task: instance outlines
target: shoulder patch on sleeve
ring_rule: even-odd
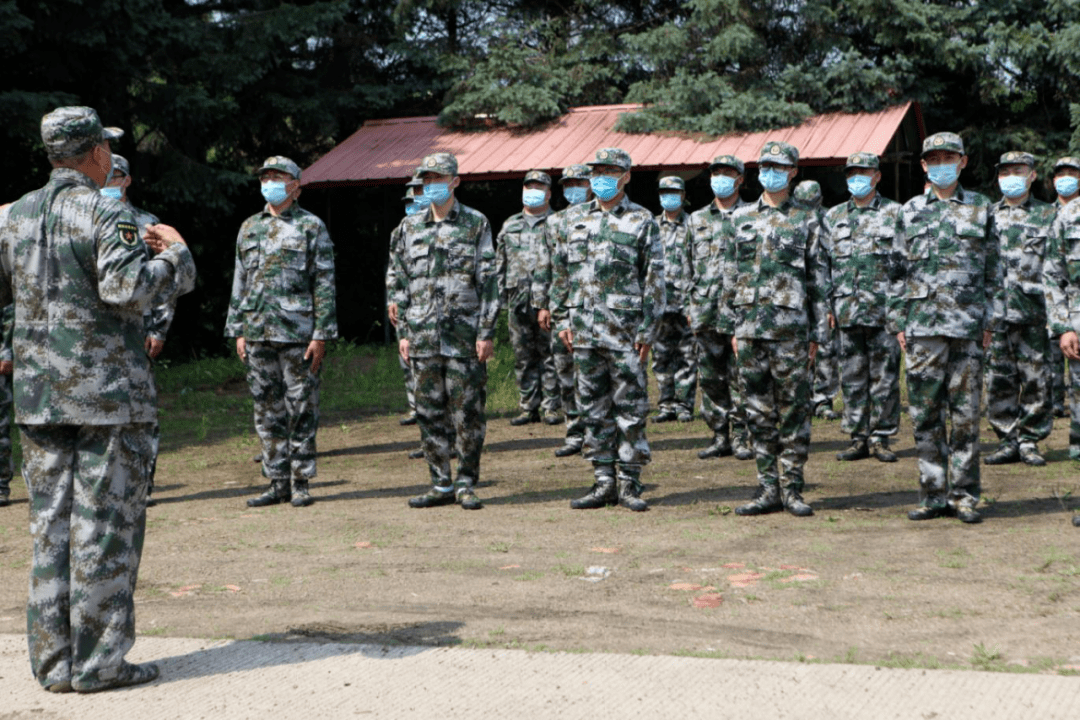
[[[139,238],[138,228],[133,222],[121,221],[117,223],[117,230],[119,239],[123,245],[130,247],[135,246]]]

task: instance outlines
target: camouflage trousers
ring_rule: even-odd
[[[697,388],[697,363],[695,342],[686,317],[680,313],[668,313],[662,314],[653,348],[653,370],[659,390],[658,409],[691,413]]]
[[[524,412],[542,411],[546,413],[554,413],[559,409],[561,402],[557,372],[551,350],[551,332],[540,329],[535,312],[529,304],[509,311],[508,322],[511,341],[515,357],[514,369],[519,391],[519,407]]]
[[[558,381],[562,407],[566,418],[566,443],[573,446],[580,448],[584,442],[585,424],[579,409],[579,405],[577,401],[574,358],[557,334],[552,333],[552,339],[551,348]]]
[[[907,338],[906,374],[909,397],[909,409],[919,461],[920,504],[930,507],[943,507],[950,502],[974,506],[980,498],[981,490],[979,459],[979,422],[983,353],[980,341],[934,336]],[[951,430],[947,436],[946,419],[951,423]]]
[[[715,437],[729,437],[732,425],[736,425],[736,430],[745,432],[745,415],[741,402],[741,395],[738,391],[738,373],[731,346],[731,337],[705,328],[696,334],[698,376],[701,388],[701,415]]]
[[[580,409],[585,425],[584,457],[597,466],[610,466],[617,463],[620,471],[634,478],[639,476],[641,467],[652,460],[646,434],[646,419],[648,411],[648,400],[645,367],[635,350],[574,347],[574,355]]]
[[[818,347],[813,366],[813,372],[811,406],[815,410],[819,405],[826,404],[830,407],[840,388],[840,382],[839,361],[840,357],[838,331],[830,330],[829,340]]]
[[[1051,399],[1053,409],[1064,408],[1068,400],[1067,392],[1066,373],[1068,372],[1074,388],[1077,383],[1075,379],[1076,375],[1066,368],[1065,359],[1060,347],[1058,338],[1051,336],[1048,339],[1048,351],[1046,360],[1051,379]]]
[[[841,374],[841,388],[844,404],[842,429],[854,439],[866,439],[871,436],[885,437],[897,434],[900,417],[899,369],[901,352],[896,336],[881,327],[854,326],[837,329]]]
[[[409,362],[405,360],[398,354],[399,364],[403,372],[404,382],[406,392],[408,408],[411,413],[415,413],[415,382]]]
[[[12,432],[13,376],[9,374],[0,376],[0,497],[7,497],[10,493],[10,485],[13,475],[12,444]]]
[[[737,364],[749,430],[756,461],[758,481],[762,486],[775,485],[801,491],[803,486],[803,468],[808,457],[811,427],[808,342],[799,340],[738,339]]]
[[[1049,435],[1054,424],[1050,396],[1050,379],[1045,361],[1049,342],[1043,325],[1023,325],[1005,322],[1003,330],[993,333],[986,364],[987,419],[1000,440],[1014,444],[1039,442]]]
[[[23,469],[30,499],[30,528],[33,546],[27,613],[28,641],[32,672],[42,687],[70,680],[78,690],[95,689],[112,679],[135,640],[134,593],[144,539],[148,471],[152,457],[151,423],[91,426],[59,425],[21,425]]]
[[[319,376],[310,372],[311,361],[303,359],[308,344],[268,342],[248,342],[247,347],[247,379],[254,402],[254,424],[262,446],[262,474],[273,482],[294,481],[307,481],[316,476],[316,436],[319,420]]]
[[[486,433],[486,396],[487,366],[475,357],[465,358],[434,356],[410,359],[416,385],[417,420],[421,435],[421,441],[433,485],[446,490],[455,484],[451,476],[450,458],[451,446],[456,444],[459,457],[456,485],[473,487],[479,480],[480,461]]]

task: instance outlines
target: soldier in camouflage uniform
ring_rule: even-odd
[[[880,196],[876,187],[881,178],[878,155],[861,151],[849,156],[845,169],[851,199],[827,212],[826,219],[831,245],[832,313],[830,320],[838,340],[842,395],[844,404],[842,429],[851,434],[851,448],[837,454],[837,460],[850,461],[873,456],[882,462],[896,462],[896,456],[889,448],[889,438],[898,432],[900,413],[899,371],[900,349],[895,336],[886,329],[886,300],[900,290],[896,285],[904,258],[899,232],[901,204]]]
[[[13,398],[13,389],[12,385],[13,365],[12,336],[14,317],[14,305],[7,305],[0,313],[0,508],[10,505],[10,485],[14,472],[12,454],[11,421]],[[2,205],[0,209],[0,228],[5,224],[8,205]]]
[[[406,218],[419,213],[426,209],[427,204],[423,200],[423,181],[415,174],[406,184],[406,193],[403,198],[405,205]],[[415,382],[408,362],[399,356],[399,363],[403,373],[407,402],[409,410],[408,414],[399,419],[399,426],[409,426],[417,424],[415,404]],[[390,322],[396,329],[398,321],[396,303],[391,303],[388,307],[390,314]],[[423,448],[410,454],[410,459],[419,459],[423,457]]]
[[[816,416],[828,420],[834,420],[841,416],[833,409],[833,402],[840,389],[839,356],[839,344],[838,335],[830,324],[828,331],[828,341],[820,346],[815,357],[811,385],[811,405]],[[824,216],[823,197],[820,185],[817,181],[807,180],[799,183],[792,192],[795,202]]]
[[[625,192],[632,164],[629,154],[615,147],[597,150],[589,183],[597,199],[572,208],[566,216],[567,242],[556,244],[551,295],[552,316],[560,337],[574,356],[580,409],[586,423],[585,457],[592,462],[596,483],[588,494],[571,502],[573,509],[591,509],[617,502],[635,512],[648,509],[641,496],[640,472],[651,458],[645,430],[648,401],[645,367],[664,307],[663,250],[655,220],[646,209],[630,201]]]
[[[738,377],[729,335],[722,334],[717,330],[718,304],[722,291],[721,261],[728,245],[734,237],[733,212],[748,204],[740,198],[738,191],[744,180],[744,163],[735,156],[723,155],[715,158],[709,166],[711,188],[714,194],[714,201],[691,215],[686,245],[687,291],[688,321],[697,345],[697,365],[702,394],[701,414],[713,434],[710,445],[698,453],[700,459],[729,456],[734,451],[739,460],[752,459],[742,405],[734,400]],[[731,438],[732,424],[738,427],[733,448]]]
[[[1037,443],[1049,435],[1053,422],[1050,394],[1050,378],[1045,361],[1048,353],[1047,319],[1042,279],[1042,263],[1046,250],[1048,232],[1055,215],[1054,206],[1031,197],[1031,187],[1036,177],[1034,157],[1030,153],[1013,151],[1003,154],[998,165],[998,181],[1004,197],[991,207],[991,233],[998,246],[1003,268],[1005,319],[993,332],[987,360],[987,417],[1000,442],[1000,448],[983,460],[988,465],[1004,464],[1021,460],[1027,465],[1042,466],[1047,462],[1038,452]]]
[[[685,267],[689,215],[683,209],[685,198],[685,183],[680,177],[669,176],[659,179],[659,193],[663,212],[656,216],[664,252],[665,284],[665,311],[659,322],[653,353],[653,370],[659,390],[658,411],[653,417],[653,422],[669,422],[677,419],[681,422],[690,422],[693,418],[693,405],[697,384],[696,349],[692,332],[687,319],[687,304],[684,297],[688,273]]]
[[[1075,372],[1070,368],[1066,371],[1065,358],[1052,330],[1048,328],[1049,348],[1048,362],[1052,379],[1052,400],[1054,417],[1063,418],[1073,416],[1076,420],[1078,433],[1080,433],[1080,407],[1074,407],[1080,400],[1080,372]],[[1056,207],[1058,211],[1080,196],[1080,158],[1068,156],[1060,158],[1055,162],[1053,182],[1057,194]],[[1080,446],[1077,453],[1073,459],[1080,459]],[[1065,408],[1067,403],[1070,409]]]
[[[298,206],[301,171],[298,165],[286,157],[272,156],[257,170],[266,207],[243,223],[238,236],[231,300],[224,335],[235,338],[237,355],[247,365],[247,378],[254,402],[254,424],[262,445],[262,474],[271,481],[267,490],[246,502],[252,508],[288,502],[295,507],[310,506],[314,501],[309,492],[309,481],[316,476],[316,435],[318,427],[319,375],[327,341],[337,337],[333,244],[323,220]]]
[[[158,676],[157,665],[132,665],[123,659],[135,640],[133,597],[145,531],[147,475],[152,458],[151,431],[156,415],[156,395],[144,346],[144,313],[153,303],[192,290],[195,277],[194,261],[176,230],[160,224],[147,231],[146,242],[158,255],[148,261],[132,213],[124,206],[98,193],[110,173],[110,141],[118,132],[105,133],[94,109],[68,106],[48,113],[41,122],[42,139],[53,168],[47,185],[16,200],[0,227],[0,307],[14,303],[13,347],[15,409],[23,446],[23,471],[30,499],[30,527],[33,543],[27,618],[30,665],[39,684],[53,692],[92,692],[147,682]]]
[[[553,274],[552,262],[556,255],[554,248],[566,242],[568,232],[566,219],[572,208],[593,199],[589,183],[591,171],[587,164],[575,164],[564,169],[559,181],[568,207],[555,213],[548,219],[541,253],[533,279],[533,306],[539,308],[538,321],[541,328],[550,333],[551,328],[550,293]],[[560,389],[561,401],[567,424],[564,444],[554,452],[556,457],[564,457],[580,453],[584,442],[585,426],[577,401],[574,362],[571,353],[555,333],[551,333],[552,342],[552,354]]]
[[[976,507],[981,495],[979,467],[979,424],[983,352],[1003,318],[1002,281],[998,247],[990,231],[990,202],[986,197],[961,187],[958,173],[968,163],[961,137],[944,131],[924,139],[922,161],[933,188],[909,200],[902,208],[901,225],[905,258],[900,281],[904,290],[890,298],[888,321],[906,355],[910,411],[919,461],[920,505],[907,515],[915,521],[953,514],[967,524],[982,521]],[[951,420],[951,432],[946,433],[946,416]]]
[[[465,510],[483,507],[473,489],[479,478],[480,461],[486,430],[486,363],[493,355],[493,341],[499,306],[498,279],[502,270],[498,263],[487,217],[455,200],[454,191],[460,184],[456,157],[446,152],[426,156],[420,165],[425,195],[431,198],[431,205],[422,213],[405,218],[391,248],[388,295],[397,300],[399,315],[399,353],[410,362],[417,384],[417,414],[432,484],[431,491],[409,500],[410,507],[422,508],[459,502]],[[450,452],[454,430],[459,456],[456,481],[451,479]]]
[[[826,339],[828,274],[825,231],[818,212],[796,204],[789,195],[789,184],[797,172],[799,150],[786,142],[767,142],[759,156],[759,178],[765,191],[758,201],[736,210],[731,217],[736,232],[722,259],[723,287],[718,324],[721,333],[731,335],[757,464],[758,490],[753,501],[735,508],[739,515],[756,515],[785,509],[795,516],[811,516],[814,510],[802,500],[803,469],[808,455],[811,425],[809,364],[813,361],[818,344]]]
[[[561,423],[558,379],[551,349],[551,332],[538,324],[538,308],[532,305],[532,288],[534,273],[543,254],[548,221],[550,217],[551,179],[547,173],[534,170],[526,173],[523,182],[523,210],[505,221],[496,240],[499,267],[505,268],[499,278],[500,299],[508,314],[508,325],[515,356],[515,373],[519,391],[519,406],[521,413],[510,421],[510,425],[519,426],[540,421],[542,410],[544,421],[551,426]]]

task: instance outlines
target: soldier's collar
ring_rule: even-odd
[[[449,212],[443,220],[446,221],[452,222],[456,221],[459,214],[460,203],[455,196],[454,202]],[[431,223],[436,222],[434,215],[433,206],[429,204],[424,212],[424,223]]]
[[[786,214],[795,204],[793,196],[789,193],[785,200],[778,206],[774,207],[768,204],[764,200],[764,194],[758,197],[757,205],[758,211],[763,211],[766,209],[776,210]]]
[[[682,225],[686,223],[689,217],[685,209],[681,209],[675,220],[669,220],[665,211],[660,213],[660,223],[663,224]]]
[[[97,190],[98,186],[90,177],[75,169],[63,167],[59,167],[51,169],[50,178],[68,183],[80,185]]]
[[[1021,209],[1030,210],[1032,205],[1033,195],[1029,192],[1027,197],[1019,204],[1015,206],[1012,206],[1007,203],[1005,198],[1003,197],[995,204],[998,208],[1005,209]]]
[[[290,218],[295,214],[295,211],[300,209],[298,200],[294,200],[285,210],[277,214],[277,217]],[[273,216],[269,204],[265,204],[263,211],[264,214]]]
[[[546,220],[551,214],[550,207],[548,210],[541,214],[536,215],[523,212],[522,211],[521,216],[530,227],[533,228],[538,224]]]
[[[876,210],[880,209],[882,202],[882,197],[880,192],[875,192],[874,197],[868,205],[861,207],[855,204],[854,198],[849,198],[848,203],[849,210],[865,210],[869,209]]]
[[[947,202],[955,202],[959,204],[965,204],[965,192],[962,186],[958,184],[956,190],[951,197],[947,198]],[[928,203],[940,201],[940,200],[932,187],[925,192],[928,198]]]

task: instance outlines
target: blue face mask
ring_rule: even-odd
[[[285,183],[281,181],[269,181],[261,183],[261,192],[265,200],[270,204],[274,206],[280,205],[285,202],[288,197]]]
[[[736,190],[735,179],[724,175],[715,175],[710,178],[710,186],[715,196],[719,198],[729,198]]]
[[[659,195],[661,204],[664,210],[671,211],[675,211],[681,208],[683,204],[683,198],[677,193],[663,193]]]
[[[525,188],[522,193],[522,201],[525,206],[531,208],[535,208],[543,206],[546,202],[546,192],[543,190]]]
[[[587,198],[588,189],[584,187],[563,187],[563,195],[567,202],[573,205],[579,204],[585,202]]]
[[[770,192],[778,192],[786,188],[789,182],[788,172],[772,168],[767,168],[759,170],[759,179],[764,189]]]
[[[1005,177],[999,177],[998,182],[1002,193],[1008,198],[1014,199],[1022,196],[1027,190],[1027,183],[1024,177],[1010,175]]]
[[[121,200],[123,192],[121,187],[104,187],[99,190],[100,194],[106,197],[116,200]]]
[[[864,175],[854,175],[846,179],[849,192],[856,198],[861,199],[865,197],[874,189],[871,182],[872,178]]]
[[[601,175],[590,177],[590,185],[594,194],[602,201],[608,201],[614,198],[619,192],[618,183],[619,178],[611,176]]]
[[[928,166],[927,177],[933,185],[939,188],[947,188],[957,182],[959,175],[959,163],[954,163],[950,164],[945,164]]]
[[[1065,197],[1071,196],[1077,193],[1080,188],[1080,179],[1070,176],[1062,176],[1054,179],[1054,186],[1058,195]]]
[[[424,184],[424,191],[423,195],[429,202],[440,206],[450,200],[451,194],[449,187],[449,182],[433,182]]]
[[[412,216],[417,214],[421,212],[424,208],[420,207],[415,201],[409,204],[405,207],[406,216]]]

